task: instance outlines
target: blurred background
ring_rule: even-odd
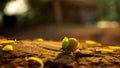
[[[54,40],[59,41],[64,37],[74,37],[80,40],[88,40],[88,39],[97,41],[104,44],[119,45],[120,45],[120,30],[119,26],[120,18],[120,0],[0,0],[0,36],[3,37],[11,38],[24,39],[28,38],[26,39],[40,38],[38,37],[43,38],[47,40]]]

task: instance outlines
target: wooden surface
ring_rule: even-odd
[[[120,51],[119,49],[114,51],[115,52],[110,52],[103,50],[103,51],[100,49],[107,49],[107,45],[97,46],[91,45],[87,45],[82,42],[80,47],[70,54],[64,54],[62,50],[61,49],[61,42],[59,41],[46,41],[40,42],[33,40],[22,40],[18,41],[14,42],[16,43],[12,43],[13,49],[13,51],[6,52],[1,50],[6,44],[0,44],[4,46],[0,48],[0,66],[2,68],[13,68],[14,65],[17,65],[21,67],[28,68],[34,68],[39,64],[33,63],[31,63],[25,60],[25,57],[37,57],[41,58],[44,62],[44,68],[54,68],[52,67],[59,68],[77,68],[120,68]]]

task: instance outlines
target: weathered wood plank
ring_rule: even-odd
[[[19,41],[14,42],[16,43],[11,43],[12,47],[13,45],[13,50],[11,51],[6,52],[1,49],[5,46],[7,45],[5,44],[0,44],[4,46],[1,46],[0,49],[0,68],[12,68],[16,65],[20,67],[29,68],[35,68],[39,66],[40,65],[36,63],[31,61],[26,61],[25,58],[28,57],[37,57],[43,60],[44,62],[44,68],[57,68],[55,67],[60,68],[58,67],[65,68],[97,68],[104,68],[102,67],[109,68],[119,68],[120,66],[120,51],[119,49],[113,52],[102,52],[101,48],[102,49],[104,49],[108,47],[108,45],[96,46],[81,44],[80,48],[79,48],[72,53],[74,54],[64,54],[61,49],[61,42],[57,41],[46,41],[40,42],[32,40],[21,40]]]

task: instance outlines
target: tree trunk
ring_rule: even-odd
[[[54,0],[53,2],[54,6],[54,10],[56,22],[59,24],[62,24],[63,22],[63,18],[61,5],[59,0]]]

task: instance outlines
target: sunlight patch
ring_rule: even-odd
[[[4,10],[5,14],[12,15],[17,15],[22,14],[29,10],[30,7],[28,5],[27,0],[15,0],[8,2],[5,7]]]

